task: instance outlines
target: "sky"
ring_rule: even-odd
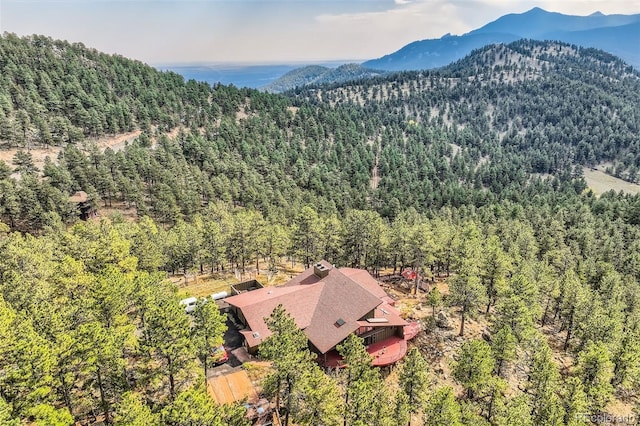
[[[153,65],[200,63],[269,64],[284,63],[307,63],[337,60],[359,61],[376,58],[393,52],[413,41],[440,37],[447,33],[459,35],[480,27],[508,13],[522,13],[534,7],[572,15],[588,15],[597,11],[607,14],[640,14],[640,0],[561,0],[557,1],[501,0],[154,0],[0,0],[0,32],[11,32],[20,35],[40,34],[83,44],[107,53],[115,53]]]

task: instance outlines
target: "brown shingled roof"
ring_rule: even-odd
[[[389,323],[375,325],[377,326],[406,325],[405,321],[401,319],[396,311],[383,300],[389,297],[367,271],[348,268],[336,269],[324,261],[320,263],[329,270],[325,278],[316,277],[313,267],[308,269],[280,287],[267,287],[227,298],[226,302],[241,309],[250,329],[242,332],[250,347],[255,347],[271,334],[263,320],[271,314],[275,307],[281,304],[305,333],[310,342],[322,353],[326,353],[360,327],[359,320],[373,310],[375,317],[389,317]],[[384,307],[385,314],[376,307]]]
[[[358,320],[381,304],[381,300],[337,269],[332,269],[324,280],[324,288],[315,310],[310,326],[305,329],[305,333],[313,345],[322,353],[327,352],[359,328]],[[337,326],[336,322],[340,319],[344,321],[343,326]]]
[[[231,305],[240,308],[251,330],[242,332],[246,339],[249,346],[254,347],[272,334],[265,323],[264,319],[270,316],[277,305],[282,305],[295,321],[297,326],[304,330],[309,325],[322,289],[322,284],[312,288],[296,287],[267,287],[233,296],[224,300]]]
[[[368,271],[362,269],[350,268],[346,268],[342,267],[344,268],[340,268],[340,272],[349,277],[365,288],[370,292],[375,295],[379,298],[384,298],[388,296],[384,289],[379,285],[377,280],[371,276]]]
[[[73,194],[73,195],[69,197],[69,201],[73,203],[82,203],[87,202],[88,198],[88,196],[86,192],[82,191],[78,191]]]

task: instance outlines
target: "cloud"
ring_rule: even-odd
[[[411,2],[411,0],[394,0],[394,3],[397,5],[403,5],[410,4]]]

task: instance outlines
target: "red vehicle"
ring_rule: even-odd
[[[220,345],[212,350],[211,355],[211,359],[214,365],[218,365],[223,364],[228,361],[228,354],[224,346]]]

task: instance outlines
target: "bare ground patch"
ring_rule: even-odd
[[[599,195],[608,191],[613,190],[617,192],[622,191],[629,194],[636,194],[640,193],[640,185],[628,182],[610,175],[601,170],[583,167],[583,175],[588,186],[595,194]]]

